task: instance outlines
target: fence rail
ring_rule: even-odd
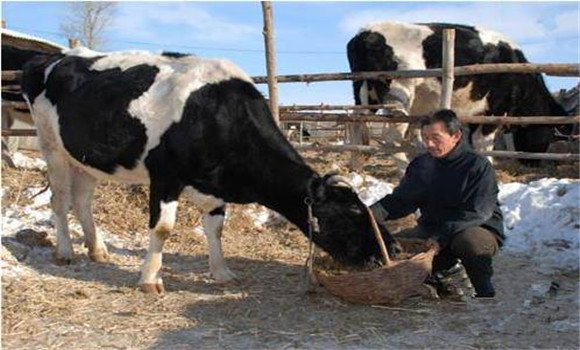
[[[480,64],[454,67],[454,75],[459,76],[479,74],[498,74],[502,73],[519,74],[542,73],[552,76],[561,76],[565,77],[569,76],[576,77],[580,77],[580,65],[576,64],[554,64],[550,63],[546,64],[520,63],[504,63],[500,64]],[[417,70],[383,71],[375,72],[355,72],[308,74],[282,75],[277,76],[277,83],[337,81],[376,79],[404,79],[415,78],[442,77],[443,71],[440,67],[435,69]],[[267,76],[256,76],[252,78],[256,84],[260,84],[267,83]]]
[[[301,121],[318,122],[370,122],[393,123],[409,123],[418,122],[425,116],[382,116],[363,114],[325,113],[305,113],[283,112],[279,120],[286,122],[297,122]],[[541,116],[498,117],[496,116],[459,116],[460,122],[471,124],[485,124],[508,125],[526,125],[530,124],[537,125],[547,125],[570,124],[580,123],[580,116],[563,117]]]
[[[580,154],[574,154],[570,153],[560,154],[534,153],[511,151],[480,151],[479,153],[485,156],[508,158],[526,159],[547,160],[570,161],[580,161]],[[378,153],[383,152],[390,152],[393,150],[387,147],[379,146],[355,145],[306,145],[292,144],[297,149],[303,151],[312,151],[335,152],[339,153],[342,152]]]
[[[381,116],[349,112],[373,109],[388,109],[394,107],[390,104],[370,105],[302,105],[280,106],[281,115],[279,121],[290,122],[373,122],[386,123],[417,122],[424,116]],[[500,74],[504,73],[515,74],[543,73],[554,76],[571,76],[580,77],[580,64],[539,64],[525,63],[523,64],[484,64],[454,67],[454,76],[461,76],[477,74]],[[281,83],[298,82],[316,82],[373,79],[404,79],[426,77],[442,77],[443,69],[428,69],[426,70],[414,70],[371,72],[283,75],[277,76],[277,81]],[[460,120],[465,123],[476,124],[515,125],[551,125],[580,123],[580,116],[565,117],[539,116],[500,117],[496,116],[459,116]],[[498,151],[480,152],[487,156],[526,159],[561,160],[580,160],[580,156],[575,154],[553,154]],[[345,151],[354,152],[376,152],[385,151],[385,147],[375,146],[350,145],[322,146],[296,145],[296,149],[341,152]],[[13,129],[11,130],[2,130],[2,136],[36,136],[36,130],[30,129],[23,130]],[[2,80],[16,80],[20,78],[22,71],[2,71]],[[28,105],[24,102],[2,101],[3,106],[21,109],[28,109]],[[252,78],[256,84],[267,83],[267,76],[257,76]],[[345,113],[299,112],[300,111],[347,111]],[[11,84],[10,89],[17,87]]]

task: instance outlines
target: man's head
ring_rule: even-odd
[[[434,113],[421,121],[421,133],[423,141],[423,144],[429,153],[436,158],[441,158],[447,156],[455,147],[461,139],[462,133],[460,123],[456,115],[452,110],[447,109],[443,109]]]

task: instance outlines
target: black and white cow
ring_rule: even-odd
[[[336,176],[320,176],[308,166],[286,140],[274,122],[265,100],[245,73],[227,60],[204,59],[191,56],[157,55],[141,52],[97,53],[84,49],[75,49],[66,54],[35,58],[24,67],[22,85],[25,94],[31,105],[44,157],[47,161],[51,185],[53,190],[52,206],[56,215],[57,259],[68,261],[74,258],[67,222],[67,213],[71,204],[82,225],[91,258],[96,261],[107,261],[107,248],[95,229],[91,208],[92,195],[96,179],[105,178],[127,182],[150,184],[150,244],[139,282],[145,292],[162,292],[163,286],[160,271],[163,245],[174,225],[179,195],[187,195],[205,212],[202,219],[208,242],[210,271],[218,282],[227,282],[236,278],[223,261],[221,235],[226,203],[259,203],[282,214],[304,232],[308,232],[306,197],[313,200],[313,211],[321,229],[313,237],[315,243],[338,260],[355,264],[373,260],[379,253],[364,206],[355,192]]]
[[[440,68],[442,64],[442,33],[445,28],[455,29],[455,65],[460,66],[485,63],[526,63],[526,58],[517,45],[498,33],[470,26],[438,23],[422,24],[408,24],[392,22],[372,23],[360,29],[359,33],[349,41],[347,48],[350,67],[353,72],[370,71],[407,70]],[[469,116],[477,115],[514,116],[565,116],[565,112],[548,91],[541,74],[486,74],[482,75],[460,76],[455,78],[451,107],[460,115]],[[393,103],[398,105],[394,111],[406,115],[426,115],[438,109],[441,89],[441,78],[417,78],[413,79],[353,81],[355,104],[370,104]],[[541,126],[514,127],[513,136],[516,150],[530,152],[544,152],[554,137],[554,126]],[[471,140],[474,147],[480,150],[492,150],[493,138],[496,127],[492,125],[471,128]],[[409,124],[391,125],[388,135],[390,141],[399,141]]]

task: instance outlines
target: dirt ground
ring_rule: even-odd
[[[199,211],[182,201],[176,228],[165,247],[163,274],[167,293],[159,296],[145,295],[136,289],[140,266],[147,249],[147,193],[145,188],[103,182],[96,191],[95,211],[96,224],[110,234],[106,241],[113,260],[108,265],[90,262],[83,244],[82,235],[73,228],[74,243],[77,260],[68,267],[54,264],[53,247],[41,246],[54,244],[54,230],[48,221],[39,224],[48,234],[48,241],[25,242],[16,238],[4,238],[2,244],[2,346],[6,349],[211,349],[313,348],[318,349],[369,348],[548,348],[573,349],[579,348],[579,271],[544,269],[527,256],[501,251],[495,260],[497,297],[486,301],[470,300],[466,303],[437,300],[412,299],[397,307],[352,305],[336,299],[322,289],[311,295],[304,292],[303,266],[308,250],[306,238],[296,228],[284,223],[259,227],[252,225],[248,210],[258,210],[255,206],[230,205],[223,240],[228,265],[243,280],[240,285],[220,286],[209,278],[205,237],[200,230]],[[2,169],[2,210],[21,207],[32,202],[25,189],[46,185],[45,177],[40,171]],[[529,169],[511,161],[498,164],[498,177],[501,182],[519,181],[527,182],[544,177],[578,178],[578,163]],[[387,157],[378,155],[363,169],[363,173],[396,183],[396,170]],[[322,173],[337,165],[343,169],[347,158],[342,155],[306,153],[307,162]],[[408,218],[391,224],[395,232],[414,223]]]

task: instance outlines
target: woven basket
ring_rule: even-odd
[[[429,291],[424,287],[424,282],[431,272],[432,264],[435,253],[435,249],[415,255],[408,259],[397,261],[391,261],[371,211],[368,209],[369,215],[385,264],[383,267],[367,272],[333,275],[320,271],[315,272],[317,280],[333,295],[350,302],[368,304],[384,304],[395,305],[410,297],[421,295]]]

